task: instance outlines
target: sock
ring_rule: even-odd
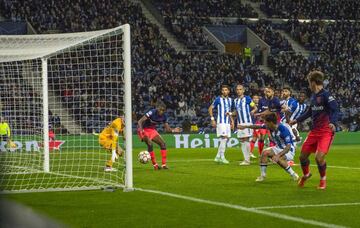
[[[157,164],[154,151],[149,152],[150,154],[151,160],[153,165],[157,165]]]
[[[304,176],[307,176],[309,173],[309,166],[310,162],[309,159],[307,159],[303,161],[300,160],[301,166],[303,173]]]
[[[255,146],[255,143],[252,139],[250,142],[250,151],[252,154]]]
[[[259,140],[258,143],[259,154],[261,155],[264,147],[264,141],[263,140]]]
[[[224,156],[226,147],[227,139],[225,138],[221,138],[220,140],[220,144],[218,149],[218,153],[217,157],[220,157],[222,159],[226,157]]]
[[[112,149],[112,154],[111,161],[114,162],[115,162],[116,156],[117,158],[116,149],[114,149],[113,151]]]
[[[265,178],[266,174],[267,164],[260,164],[261,177],[262,176],[264,176]]]
[[[285,171],[291,175],[292,177],[295,173],[294,170],[290,167],[292,166],[287,166],[285,169]]]
[[[166,165],[167,154],[167,150],[165,149],[161,149],[162,160],[162,164],[163,166]]]
[[[250,162],[250,142],[246,141],[241,143],[241,147],[244,158],[245,161]]]
[[[318,165],[318,170],[320,174],[320,179],[322,180],[326,180],[326,163],[325,161],[323,165],[318,164],[320,163],[316,164]]]

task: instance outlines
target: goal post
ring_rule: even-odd
[[[130,26],[126,24],[112,29],[75,33],[11,36],[0,36],[0,83],[5,86],[0,92],[0,116],[10,126],[11,136],[0,136],[0,192],[53,191],[97,189],[110,186],[124,188],[125,192],[133,190],[132,157],[132,119],[131,96],[131,59]],[[101,138],[104,134],[100,134],[117,117],[123,118],[125,125],[123,138],[121,132],[114,131],[119,138],[116,145]],[[112,152],[119,148],[126,150],[124,155],[117,154],[117,160],[112,159]],[[103,169],[110,165],[111,169]]]

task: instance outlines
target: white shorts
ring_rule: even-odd
[[[237,132],[237,136],[238,138],[242,138],[251,137],[253,134],[253,130],[254,129],[246,128],[242,130],[238,130]],[[251,124],[242,124],[240,125],[246,126],[253,125]]]
[[[225,136],[229,138],[231,137],[231,128],[230,124],[223,124],[219,123],[221,124],[217,124],[216,133],[217,131],[217,137]]]
[[[287,161],[293,161],[295,154],[295,147],[291,146],[290,152],[289,150],[288,153],[285,154],[285,157]],[[282,149],[277,146],[270,147],[270,149],[276,154],[278,154],[284,150]]]

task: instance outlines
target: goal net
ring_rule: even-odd
[[[15,36],[0,36],[0,119],[0,192],[20,191],[45,191],[94,189],[111,186],[122,187],[126,190],[132,190],[132,133],[131,110],[131,75],[130,28],[127,24],[116,28],[91,32],[56,34]],[[99,142],[99,133],[119,116],[125,121],[124,137],[119,131],[118,145],[126,151],[123,156],[119,156],[112,165],[112,170],[104,169],[111,157],[112,147],[103,147]]]

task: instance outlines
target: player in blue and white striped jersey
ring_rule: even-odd
[[[296,99],[290,96],[292,95],[291,90],[289,87],[285,87],[282,89],[282,93],[281,96],[283,100],[282,100],[283,102],[281,104],[282,108],[281,117],[281,122],[284,123],[288,122],[288,119],[291,114],[297,109],[298,105],[298,103]]]
[[[239,84],[238,84],[236,88],[236,92],[238,97],[234,100],[234,109],[237,111],[232,115],[237,117],[237,123],[240,125],[248,126],[253,124],[252,116],[251,115],[251,111],[255,105],[250,96],[246,96],[244,95],[245,89],[243,85]],[[240,140],[241,145],[241,149],[244,157],[244,161],[241,162],[240,165],[250,165],[250,138],[253,134],[253,130],[251,129],[241,129],[243,130],[238,130],[237,135],[237,136]]]
[[[231,130],[234,125],[232,116],[227,113],[231,113],[233,105],[233,100],[229,97],[230,91],[230,87],[227,85],[222,85],[221,90],[221,96],[216,97],[211,105],[208,110],[211,118],[211,125],[215,128],[216,126],[217,137],[220,137],[220,143],[218,148],[218,152],[215,158],[215,162],[218,162],[226,164],[230,163],[226,160],[225,155],[226,145],[228,140],[231,136]],[[213,109],[217,109],[217,115],[216,122],[213,113]]]
[[[306,96],[305,92],[300,92],[298,102],[298,104],[296,108],[292,113],[290,117],[290,120],[294,120],[298,118],[300,116],[305,112],[307,108],[307,104],[305,103],[306,97]]]
[[[305,92],[301,92],[299,98],[299,102],[295,99],[291,97],[291,92],[290,88],[286,87],[282,89],[282,97],[284,98],[285,102],[285,103],[282,107],[282,115],[281,122],[284,123],[288,123],[293,120],[300,116],[301,114],[305,112],[306,108],[306,104],[304,103],[306,98]],[[299,133],[297,129],[297,125],[292,125],[291,128],[294,135],[295,135],[296,141],[300,141],[300,137]]]
[[[288,163],[289,160],[293,160],[295,153],[295,146],[292,139],[292,133],[290,129],[287,124],[277,123],[277,116],[274,112],[265,116],[265,125],[260,126],[256,125],[245,126],[239,125],[238,128],[241,129],[249,128],[256,129],[264,128],[269,130],[274,141],[275,145],[264,150],[261,155],[260,162],[260,167],[261,175],[255,180],[258,182],[264,181],[266,177],[266,174],[268,158],[269,157],[281,167],[288,173],[289,173],[293,180],[296,181],[300,178],[294,171]]]

